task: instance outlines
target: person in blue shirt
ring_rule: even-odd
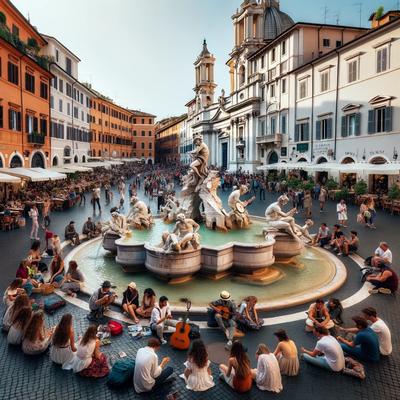
[[[346,329],[346,331],[352,331],[357,332],[352,342],[341,337],[337,338],[341,345],[342,348],[345,353],[362,361],[371,362],[378,362],[380,357],[379,342],[377,334],[369,327],[368,322],[365,318],[358,316],[352,318],[356,326],[355,328]]]

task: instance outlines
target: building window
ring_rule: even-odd
[[[64,84],[63,86],[64,81],[61,79],[59,79],[59,90],[62,94],[64,90]]]
[[[243,64],[239,69],[239,84],[240,86],[244,84],[245,84],[246,78],[246,72],[245,67]]]
[[[12,130],[17,131],[21,131],[21,112],[18,112],[12,109],[9,109],[9,129]]]
[[[25,119],[25,129],[27,133],[34,133],[38,132],[38,119],[35,117],[31,115],[26,114]]]
[[[149,146],[150,151],[152,148],[152,143],[150,141]]]
[[[262,56],[261,59],[261,68],[262,70],[265,66],[265,56]]]
[[[342,41],[336,41],[336,47],[338,47],[342,46]]]
[[[281,88],[282,94],[286,94],[286,90],[287,90],[286,86],[287,80],[286,82],[286,78],[285,78],[281,80]]]
[[[282,55],[285,55],[286,53],[286,41],[283,41],[282,44]]]
[[[386,71],[388,68],[388,47],[384,47],[384,48],[379,49],[376,54],[377,56],[377,73],[380,73]]]
[[[9,61],[8,64],[8,81],[16,85],[20,84],[19,83],[19,70],[18,66],[13,63]]]
[[[54,109],[54,97],[52,96],[50,96],[50,105],[51,109]]]
[[[275,84],[271,84],[273,85],[270,85],[270,97],[273,98],[275,97]]]
[[[55,50],[56,58],[56,62],[59,62],[59,53],[58,49]]]
[[[4,124],[3,119],[3,106],[0,105],[0,128],[3,128]]]
[[[329,71],[324,71],[326,72],[321,73],[320,78],[320,90],[321,92],[325,92],[325,91],[329,90]]]
[[[259,134],[260,136],[264,136],[265,134],[265,121],[260,121],[260,130]]]
[[[325,38],[324,40],[323,38],[323,47],[328,47],[329,49],[330,45],[330,39]]]
[[[307,80],[302,80],[299,84],[299,98],[302,99],[306,97],[307,95]]]
[[[299,123],[295,125],[295,142],[301,142],[308,141],[309,139],[309,122],[302,122],[304,123]]]
[[[35,91],[35,79],[34,75],[32,75],[26,72],[25,75],[25,90],[30,91],[28,92],[34,93]]]
[[[12,26],[12,34],[17,37],[19,38],[19,29],[14,23]]]
[[[59,112],[63,112],[63,103],[62,99],[59,99]]]
[[[281,116],[281,125],[280,130],[282,134],[286,134],[287,132],[287,116],[288,115],[284,114],[282,115]]]
[[[348,63],[348,83],[354,82],[354,81],[358,80],[358,60],[355,60]]]
[[[58,87],[58,78],[55,76],[52,80],[52,84],[53,88],[57,89]]]
[[[368,119],[368,134],[383,132],[388,132],[392,131],[392,121],[393,107],[380,107],[373,110],[369,110]]]
[[[141,136],[145,136],[145,131],[142,131],[141,134]]]
[[[68,95],[71,99],[72,97],[72,86],[68,83],[66,83],[66,91],[67,97]]]
[[[66,57],[66,71],[70,76],[72,73],[72,62],[70,58]]]
[[[40,95],[42,98],[47,100],[48,98],[48,86],[45,82],[41,82],[40,85]],[[60,82],[61,84],[61,81]]]
[[[142,125],[143,124],[145,124],[145,119],[143,117],[141,120]]]
[[[331,139],[332,137],[332,122],[333,122],[332,118],[327,118],[319,120],[316,123],[316,140],[324,140]]]
[[[149,138],[150,137],[152,136],[152,132],[150,130],[148,133]]]
[[[76,107],[74,107],[74,118],[77,118],[78,120],[78,108]]]
[[[275,135],[276,133],[276,117],[271,117],[270,122],[270,133],[271,135]]]
[[[271,57],[272,62],[275,62],[276,58],[276,49],[274,48],[273,50],[272,48]]]
[[[71,113],[71,107],[70,103],[67,103],[67,115],[70,115]]]
[[[342,137],[355,136],[359,136],[361,132],[360,130],[361,114],[359,113],[353,113],[355,114],[351,114],[343,116],[342,117],[342,128],[341,133]]]
[[[141,149],[144,149],[145,147],[145,143],[142,142],[141,145]]]

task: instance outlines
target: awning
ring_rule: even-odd
[[[110,160],[105,160],[105,163],[112,165],[123,165],[123,162],[122,161]]]
[[[276,170],[306,170],[306,167],[310,164],[306,162],[291,163],[291,162],[287,163],[283,162],[278,162],[278,163],[263,165],[259,167],[257,167],[257,170],[261,171]]]
[[[102,167],[103,168],[110,169],[112,165],[105,162],[88,162],[84,164],[85,165],[79,164],[79,166],[86,166],[92,168]]]
[[[31,170],[38,173],[44,175],[42,176],[48,177],[48,180],[62,180],[67,178],[67,175],[63,173],[56,172],[49,169],[39,168],[30,168],[30,170]]]
[[[308,164],[304,169],[309,172],[329,172],[332,170],[337,170],[337,169],[340,164],[335,163],[325,162],[326,163],[314,164]]]
[[[21,181],[22,180],[18,177],[10,175],[3,173],[0,172],[0,183],[20,183]]]
[[[93,170],[91,167],[85,165],[85,166],[74,164],[66,164],[68,165],[64,165],[63,168],[71,172],[72,170],[73,174],[75,172],[89,172]]]
[[[47,175],[41,174],[40,172],[33,170],[35,169],[30,169],[19,167],[15,168],[3,168],[2,171],[3,172],[10,175],[18,177],[23,179],[28,180],[35,182],[48,181],[52,179]]]
[[[141,160],[137,158],[123,158],[120,160],[124,163],[137,162],[141,162]]]
[[[76,172],[72,170],[71,170],[61,167],[52,167],[48,170],[52,171],[65,174],[72,174]]]
[[[368,168],[367,167],[366,172],[370,175],[375,175],[373,174],[382,175],[400,175],[400,164],[398,163],[389,163],[385,164],[367,164]]]
[[[353,163],[345,164],[331,163],[324,163],[306,166],[305,170],[311,172],[328,172],[351,173],[364,173],[370,175],[400,175],[400,163],[375,164],[361,163]]]

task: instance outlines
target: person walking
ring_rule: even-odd
[[[39,240],[38,235],[39,224],[38,220],[39,216],[39,212],[35,204],[34,204],[29,212],[29,216],[31,217],[32,221],[32,226],[30,234],[30,239],[35,240]]]
[[[304,210],[305,218],[311,218],[312,216],[312,211],[311,213],[312,205],[312,196],[310,191],[308,190],[307,190],[304,195],[304,199],[303,202],[304,206]]]
[[[337,211],[339,224],[344,227],[347,227],[347,222],[348,218],[347,213],[347,206],[344,199],[341,199],[339,203],[337,205]]]
[[[327,194],[328,194],[324,186],[321,186],[320,189],[319,197],[318,198],[320,205],[320,212],[322,213],[324,210],[325,202],[326,204]]]
[[[92,195],[93,213],[97,212],[96,211],[96,203],[98,206],[99,211],[101,214],[101,210],[100,199],[101,191],[99,186],[96,186],[93,190]]]

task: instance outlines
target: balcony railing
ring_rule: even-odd
[[[45,136],[41,134],[37,133],[31,133],[27,135],[28,137],[28,143],[33,144],[40,145],[44,145],[45,143]]]
[[[256,143],[259,144],[267,144],[272,143],[276,145],[280,145],[282,142],[282,134],[280,133],[275,133],[277,134],[273,134],[261,136],[257,136],[256,139]]]

